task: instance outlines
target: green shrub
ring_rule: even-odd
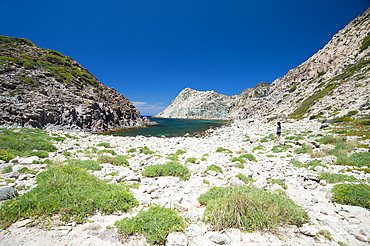
[[[89,170],[97,171],[101,170],[101,166],[95,161],[91,160],[84,160],[70,159],[66,161],[69,165],[73,166],[74,165],[80,168],[83,168]]]
[[[328,135],[321,138],[322,139],[317,139],[316,141],[322,144],[332,144],[346,142],[347,140],[347,138],[342,136],[338,136]]]
[[[104,181],[94,176],[87,173],[86,169],[82,169],[76,165],[66,165],[59,167],[52,167],[47,170],[42,172],[37,175],[37,186],[30,191],[21,196],[4,202],[0,209],[0,223],[2,228],[7,228],[12,223],[18,220],[28,218],[34,219],[41,221],[47,218],[55,215],[59,215],[59,219],[63,222],[69,222],[72,220],[78,223],[83,222],[87,216],[91,215],[97,211],[108,214],[118,211],[126,212],[131,208],[139,204],[128,188],[121,185],[112,184],[108,184]]]
[[[312,149],[311,147],[303,146],[305,147],[298,148],[293,151],[297,154],[299,154],[312,153]]]
[[[115,151],[111,149],[102,149],[104,150],[100,150],[96,153],[99,155],[101,154],[108,153],[113,155],[117,155]]]
[[[234,177],[236,177],[240,179],[241,180],[246,184],[250,183],[255,182],[252,177],[248,177],[240,173],[239,174]]]
[[[265,147],[261,145],[257,145],[259,146],[254,147],[252,151],[253,152],[257,150],[265,150]]]
[[[149,177],[170,176],[174,176],[178,177],[183,180],[187,180],[190,178],[191,174],[187,167],[184,166],[177,162],[172,161],[165,164],[161,164],[153,165],[147,167],[142,171],[142,175],[145,176]]]
[[[171,154],[170,154],[165,158],[173,161],[177,161],[178,159],[178,155],[173,153]]]
[[[36,156],[40,158],[47,158],[49,155],[47,151],[43,150],[38,150],[40,151],[34,151],[30,152],[30,154],[28,155],[32,156]]]
[[[187,158],[185,162],[185,163],[189,162],[190,163],[196,163],[194,162],[198,159],[194,157],[189,157],[191,158]]]
[[[136,148],[132,148],[128,150],[128,153],[133,153],[137,151]]]
[[[74,139],[78,139],[78,137],[75,137],[69,134],[65,134],[66,139],[67,138]]]
[[[201,195],[198,199],[199,203],[206,204],[203,221],[211,223],[214,229],[221,230],[228,228],[242,228],[248,231],[270,229],[274,229],[287,224],[300,226],[308,219],[308,215],[302,208],[298,206],[284,193],[270,193],[251,186],[239,186],[237,187],[213,187],[206,193]]]
[[[245,168],[243,163],[238,163],[235,167],[237,168],[244,169]]]
[[[99,156],[97,162],[100,164],[105,163],[109,163],[113,165],[120,166],[129,166],[129,163],[125,156],[119,155],[118,155],[114,157],[106,156]]]
[[[210,185],[209,184],[211,183],[207,180],[203,179],[203,183],[206,184]]]
[[[110,144],[105,142],[103,142],[98,144],[97,143],[96,147],[100,147],[111,148]]]
[[[58,142],[62,142],[67,138],[63,137],[57,136],[59,137],[53,137],[52,139]]]
[[[232,162],[236,162],[239,161],[241,163],[246,163],[246,162],[243,158],[237,157],[231,157],[233,158],[229,160]]]
[[[331,241],[333,240],[331,233],[327,230],[320,230],[317,234],[322,236],[328,240]]]
[[[142,147],[138,147],[141,149],[141,153],[146,154],[144,155],[152,154],[155,152],[153,151],[152,151],[146,146]]]
[[[222,168],[214,164],[213,164],[209,166],[208,166],[205,171],[206,172],[210,170],[214,171],[218,173],[223,173]]]
[[[357,181],[357,177],[356,179],[352,174],[351,176],[340,174],[324,173],[320,173],[319,179],[321,180],[325,180],[329,182],[330,183],[347,182],[355,182]]]
[[[288,189],[288,187],[285,183],[285,182],[279,179],[272,179],[267,181],[269,182],[267,183],[272,183],[280,185],[283,189]]]
[[[275,140],[276,138],[273,133],[270,133],[269,135],[261,139],[260,142],[268,142],[270,140]]]
[[[218,147],[216,151],[217,152],[223,152],[228,153],[232,153],[232,151],[228,149],[222,147]]]
[[[248,159],[250,161],[257,161],[256,157],[251,154],[243,154],[239,156],[239,158]]]
[[[4,168],[1,173],[3,174],[7,173],[11,173],[13,170],[11,166],[8,166]]]
[[[137,216],[130,218],[123,218],[122,220],[115,222],[115,226],[118,228],[118,232],[124,234],[125,236],[130,235],[135,233],[139,233],[143,234],[148,242],[152,244],[157,244],[155,243],[163,244],[165,243],[167,235],[172,232],[177,231],[182,231],[185,227],[185,223],[182,217],[178,216],[174,210],[167,208],[163,208],[158,206],[154,206],[145,211],[141,210]]]
[[[13,159],[14,159],[14,155],[5,151],[1,150],[0,151],[0,160],[2,160],[8,162]]]
[[[180,155],[186,153],[186,151],[179,149],[178,149],[175,154],[178,155]]]
[[[29,156],[36,155],[41,158],[45,158],[42,156],[46,156],[47,152],[53,152],[58,149],[49,141],[53,139],[45,133],[45,132],[39,129],[25,129],[0,129],[0,150],[1,148],[0,156],[5,159],[9,159],[13,156]],[[44,152],[34,152],[34,150],[42,151]]]
[[[370,209],[370,186],[366,184],[339,184],[334,186],[332,190],[333,196],[333,200],[338,203],[345,205],[359,206],[365,208]]]
[[[359,153],[355,153],[353,154],[349,157],[348,158],[346,154],[338,154],[337,159],[337,164],[344,165],[349,165],[358,167],[362,167],[365,166],[370,167],[370,152],[361,152]]]
[[[71,155],[71,153],[67,151],[62,154],[62,155],[66,157],[72,156]]]
[[[28,174],[32,174],[36,175],[37,173],[37,171],[31,170],[26,167],[22,168],[18,170],[19,173]]]
[[[302,162],[294,160],[293,159],[290,163],[294,165],[294,166],[299,168],[303,167],[306,168],[310,167],[310,170],[312,170],[317,166],[321,166],[325,168],[329,168],[327,166],[321,163],[321,161],[317,161],[317,160],[310,161],[304,164]]]
[[[370,35],[369,35],[363,40],[359,53],[360,53],[367,49],[370,45]]]
[[[292,147],[292,145],[280,145],[282,144],[273,146],[272,151],[274,153],[278,153],[287,151],[288,149]]]

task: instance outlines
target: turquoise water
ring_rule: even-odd
[[[158,137],[162,136],[171,137],[183,136],[188,133],[193,136],[202,132],[212,127],[218,127],[224,125],[228,121],[214,120],[206,120],[184,119],[155,118],[147,117],[152,121],[159,123],[157,125],[153,125],[142,128],[138,128],[126,129],[114,132],[106,133],[110,135],[121,136],[135,136],[139,135],[148,136],[154,136]]]

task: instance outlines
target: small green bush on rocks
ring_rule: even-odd
[[[219,152],[232,153],[232,151],[228,149],[222,147],[218,147],[216,151],[216,152],[221,153]]]
[[[339,184],[334,186],[332,190],[333,196],[333,200],[338,203],[345,205],[359,206],[365,208],[370,209],[370,186],[366,184]]]
[[[188,168],[175,161],[172,161],[165,164],[161,164],[153,165],[147,167],[142,171],[142,175],[148,177],[171,176],[175,176],[178,177],[183,180],[187,180],[190,178],[191,174]]]
[[[218,173],[223,173],[222,168],[214,164],[213,164],[209,166],[208,166],[205,171],[206,172],[210,170],[214,171]]]
[[[125,218],[115,223],[118,229],[118,232],[123,234],[126,236],[130,235],[134,233],[139,233],[143,234],[148,242],[152,244],[164,244],[168,234],[175,231],[181,231],[185,228],[185,223],[182,217],[178,216],[174,210],[157,206],[153,206],[146,211],[142,211],[136,216],[132,218]]]
[[[187,162],[192,163],[194,164],[197,159],[198,158],[192,157],[188,158],[187,158],[185,162],[185,163],[189,163]]]
[[[98,144],[97,143],[96,147],[100,147],[111,148],[110,144],[105,142],[103,142]]]
[[[109,163],[113,165],[120,166],[129,166],[129,163],[126,157],[127,156],[118,155],[114,157],[106,156],[99,156],[97,162],[100,164],[105,163]]]
[[[355,182],[357,181],[357,177],[356,179],[352,174],[351,176],[342,174],[324,173],[320,173],[319,178],[321,180],[325,180],[329,182],[330,183],[347,182]]]
[[[239,173],[239,174],[234,177],[236,177],[240,179],[241,180],[246,184],[250,183],[255,182],[252,177],[248,177],[243,174]]]
[[[49,141],[53,139],[45,133],[45,132],[39,129],[23,129],[0,129],[0,159],[8,161],[16,156],[37,156],[41,158],[44,158],[48,156],[48,152],[53,152],[58,149]]]
[[[220,230],[228,228],[236,228],[250,231],[268,229],[274,229],[282,225],[290,224],[300,226],[308,219],[308,215],[302,208],[297,205],[284,193],[270,193],[251,186],[240,186],[236,187],[213,187],[206,193],[201,195],[198,199],[199,202],[206,205],[203,221],[210,223],[216,230]]]
[[[31,218],[37,221],[42,221],[46,218],[58,215],[60,220],[66,223],[72,220],[78,223],[83,222],[87,216],[91,215],[98,210],[104,214],[110,214],[119,211],[127,212],[131,208],[139,204],[128,188],[122,185],[108,184],[105,181],[87,173],[86,169],[82,169],[78,165],[68,164],[64,166],[54,166],[42,172],[37,175],[37,185],[35,188],[21,196],[4,202],[0,209],[0,226],[5,229],[12,223],[20,219]]]

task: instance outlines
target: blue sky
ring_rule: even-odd
[[[214,90],[219,93],[227,95],[240,94],[244,89],[253,87],[260,82],[270,83],[279,77],[283,76],[291,69],[302,63],[324,46],[336,33],[370,6],[370,0],[258,0],[109,0],[105,1],[97,0],[65,0],[61,1],[39,0],[0,0],[0,34],[8,36],[26,38],[43,48],[56,50],[74,59],[87,69],[106,85],[114,88],[135,104],[142,115],[152,115],[159,112],[169,105],[181,90],[188,87],[199,90]]]

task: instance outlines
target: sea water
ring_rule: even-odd
[[[135,128],[125,129],[117,131],[106,133],[110,135],[121,136],[135,136],[139,135],[146,136],[154,136],[159,137],[163,136],[168,137],[174,137],[183,136],[188,133],[191,136],[193,136],[202,132],[203,132],[211,127],[219,127],[227,123],[227,121],[221,120],[210,120],[188,119],[181,119],[163,118],[159,118],[147,117],[152,121],[156,122],[157,124],[139,128]]]

